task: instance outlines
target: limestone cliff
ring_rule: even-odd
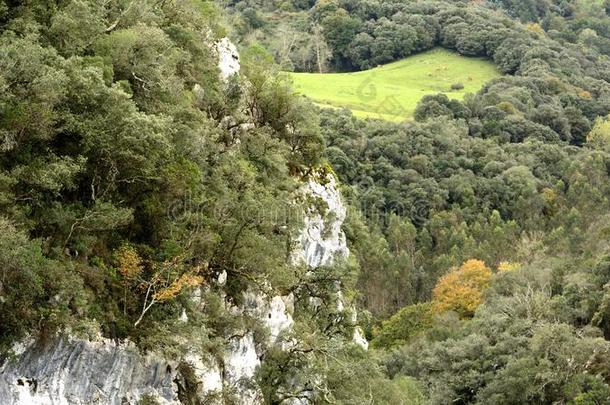
[[[178,371],[179,362],[165,360],[153,355],[143,356],[132,345],[116,343],[110,340],[88,341],[64,337],[48,342],[27,342],[16,347],[14,358],[6,360],[0,368],[0,403],[26,405],[134,404],[145,395],[150,395],[162,404],[177,404],[181,377]],[[200,394],[209,395],[228,387],[239,393],[240,404],[260,404],[260,394],[247,383],[260,363],[259,345],[250,331],[246,331],[242,336],[230,339],[221,363],[192,352],[183,359],[191,365],[200,384]],[[295,254],[295,260],[303,260],[311,269],[328,264],[336,257],[345,257],[348,252],[341,227],[346,211],[332,176],[322,184],[312,180],[304,184],[303,193],[323,200],[327,204],[326,219],[314,209],[308,213],[304,228],[299,238],[299,247]],[[235,309],[256,317],[268,328],[270,339],[261,346],[274,343],[280,333],[293,324],[291,315],[292,297],[268,297],[263,292],[247,292],[244,298],[243,306]]]

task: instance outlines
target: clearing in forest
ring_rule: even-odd
[[[320,106],[334,108],[348,108],[359,118],[377,118],[392,121],[401,121],[412,118],[417,103],[424,95],[442,92],[452,99],[462,99],[465,94],[477,92],[486,82],[501,75],[492,63],[486,59],[461,56],[457,53],[440,48],[436,48],[409,57],[402,60],[364,71],[348,73],[289,73],[294,83],[294,87],[297,92],[307,96]]]

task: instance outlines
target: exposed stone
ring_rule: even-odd
[[[364,336],[363,330],[360,326],[356,326],[354,329],[353,342],[361,347],[365,350],[368,350],[369,343],[368,342]]]
[[[260,365],[260,361],[256,351],[256,346],[252,332],[248,332],[243,336],[232,340],[224,360],[225,376],[225,383],[234,387],[239,394],[240,404],[247,405],[252,405],[261,403],[261,396],[259,390],[250,387],[249,382],[254,375],[256,368]]]
[[[143,356],[133,346],[117,344],[109,340],[94,342],[64,338],[39,346],[27,341],[15,347],[16,359],[7,361],[0,369],[0,404],[36,405],[135,404],[144,395],[150,395],[163,404],[177,404],[177,362],[169,362],[153,356]],[[259,342],[255,342],[253,332],[245,330],[242,335],[231,338],[220,362],[195,353],[188,353],[183,360],[190,364],[198,381],[200,394],[204,396],[220,392],[225,385],[238,393],[241,405],[261,404],[261,393],[249,383],[260,363]],[[314,209],[310,211],[299,239],[300,246],[293,259],[309,265],[313,272],[316,267],[330,264],[337,258],[345,258],[349,253],[341,226],[347,214],[333,176],[320,183],[309,181],[302,190],[312,198],[320,198],[327,206],[324,216]],[[292,328],[293,295],[268,297],[264,292],[247,291],[241,308],[234,307],[233,311],[259,319],[269,329],[269,342],[263,342],[263,346],[275,344],[282,332]],[[369,345],[362,335],[360,328],[355,327],[353,341],[365,348]],[[226,283],[227,273],[220,273],[216,283],[221,286]],[[337,294],[337,307],[342,310],[344,302],[339,288]],[[196,291],[193,298],[194,302],[200,300],[201,291]],[[188,319],[185,312],[181,318],[185,323]]]
[[[177,364],[150,356],[143,356],[131,345],[120,345],[106,339],[94,342],[77,339],[63,338],[44,343],[32,344],[16,359],[6,361],[0,369],[0,403],[8,405],[12,404],[35,405],[134,404],[144,395],[154,396],[161,404],[178,404],[174,382]]]
[[[218,393],[223,390],[223,384],[222,373],[218,364],[214,359],[209,358],[203,359],[202,356],[190,352],[183,360],[191,366],[195,375],[200,383],[199,392],[202,397],[208,395]]]
[[[78,405],[91,404],[118,405],[135,404],[145,395],[153,397],[161,404],[178,404],[177,391],[178,361],[167,361],[151,355],[145,357],[132,346],[103,339],[94,342],[65,337],[42,344],[27,340],[15,346],[12,359],[7,360],[0,368],[0,405]],[[332,263],[335,258],[345,258],[349,254],[344,233],[340,229],[347,214],[334,178],[330,173],[323,181],[309,180],[302,189],[303,195],[322,200],[325,204],[324,215],[313,208],[306,215],[304,228],[299,237],[300,244],[293,257],[294,263],[304,263],[312,269]],[[220,361],[190,351],[182,360],[190,365],[199,383],[198,389],[202,397],[218,393],[226,386],[238,393],[240,404],[251,405],[262,403],[261,394],[248,383],[260,364],[260,356],[257,350],[262,344],[255,341],[252,331],[245,330],[242,335],[231,338]],[[269,297],[266,293],[247,291],[242,307],[233,310],[259,319],[269,330],[269,342],[262,342],[264,347],[275,344],[282,332],[290,329],[293,324],[294,297],[290,295]],[[239,55],[235,46],[227,37],[215,43],[221,77],[225,81],[240,70]],[[219,273],[216,283],[220,288],[226,284],[227,272]],[[197,83],[192,90],[197,98],[204,98],[204,91]],[[194,303],[201,302],[202,291],[198,288],[191,297]],[[364,346],[366,341],[355,328],[354,341]],[[244,123],[238,129],[247,131],[252,124]],[[188,315],[184,311],[179,319],[188,323]],[[338,290],[338,305],[344,305]],[[295,399],[294,404],[302,402]]]
[[[227,274],[226,270],[223,270],[218,276],[217,280],[217,284],[220,286],[224,286],[226,284],[227,278]]]
[[[349,255],[346,239],[341,227],[345,219],[347,210],[341,199],[334,176],[329,173],[323,181],[309,180],[303,189],[303,194],[315,198],[321,199],[326,204],[325,216],[313,207],[305,218],[304,228],[299,238],[300,248],[295,253],[293,259],[295,263],[304,263],[313,268],[331,264],[336,257],[344,258]]]
[[[235,46],[229,39],[225,37],[219,40],[215,45],[215,49],[218,55],[220,73],[222,80],[227,80],[231,76],[239,72],[240,68],[239,55]]]

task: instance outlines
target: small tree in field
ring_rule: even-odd
[[[462,318],[472,317],[477,307],[482,303],[483,297],[483,291],[487,286],[492,275],[491,270],[487,267],[483,261],[472,259],[462,264],[459,268],[453,270],[444,276],[440,278],[433,290],[433,308],[435,312],[440,313],[448,311],[456,311]]]

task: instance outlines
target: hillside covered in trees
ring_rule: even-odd
[[[9,381],[9,371],[31,363],[55,341],[101,357],[100,341],[154,376],[136,381],[135,372],[118,374],[131,396],[96,397],[97,403],[270,404],[610,404],[610,3],[602,1],[566,0],[463,1],[459,0],[251,0],[212,2],[200,0],[26,1],[0,0],[0,398],[9,403],[94,403],[93,396],[46,397],[45,370]],[[501,74],[458,101],[442,93],[423,96],[410,120],[400,123],[357,118],[347,109],[321,109],[295,91],[285,71],[328,73],[362,71],[437,47],[491,62]],[[69,371],[87,364],[76,354],[52,357],[67,386],[77,380]],[[229,36],[240,53],[227,56],[242,67],[226,75],[218,66]],[[90,373],[115,378],[119,366]],[[101,383],[96,389],[105,395],[111,389]]]

